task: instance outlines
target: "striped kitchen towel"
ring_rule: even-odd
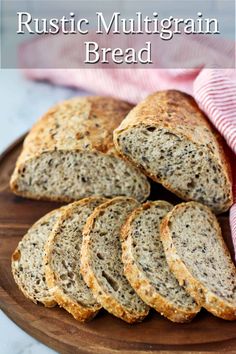
[[[230,223],[234,247],[236,252],[236,71],[232,69],[225,70],[215,69],[214,70],[208,69],[203,69],[193,83],[193,95],[201,109],[205,112],[213,124],[224,137],[232,152],[231,157],[231,164],[233,175],[233,187],[234,203],[230,210]]]
[[[200,107],[206,114],[212,123],[225,139],[232,152],[231,161],[234,181],[233,185],[234,203],[230,211],[230,223],[235,251],[236,251],[236,69],[207,69],[205,58],[211,56],[213,59],[220,55],[221,60],[226,62],[229,57],[235,59],[235,44],[225,40],[220,40],[217,45],[209,40],[208,47],[205,42],[201,44],[195,37],[194,40],[189,39],[178,43],[178,48],[174,46],[168,48],[168,53],[161,53],[168,60],[179,60],[179,68],[181,68],[183,63],[183,58],[187,57],[186,48],[191,48],[190,52],[193,53],[201,51],[202,55],[201,58],[192,69],[97,69],[35,69],[41,65],[37,61],[39,57],[41,61],[44,52],[43,60],[46,63],[49,59],[51,68],[55,62],[55,67],[60,67],[60,61],[61,59],[60,50],[54,42],[54,46],[48,45],[47,41],[52,39],[45,38],[44,41],[32,41],[20,48],[20,60],[23,65],[26,76],[31,79],[40,80],[48,80],[55,84],[77,87],[99,94],[112,95],[135,103],[142,99],[150,93],[158,90],[173,89],[181,90],[190,94],[194,97]],[[72,45],[63,51],[63,55],[75,58],[76,45]],[[41,50],[43,45],[47,50]],[[37,53],[42,53],[40,57]]]

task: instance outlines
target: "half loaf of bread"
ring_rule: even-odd
[[[92,291],[97,300],[107,311],[129,323],[140,321],[148,314],[149,310],[148,306],[140,299],[131,286],[125,276],[121,257],[122,255],[120,237],[121,228],[128,215],[138,204],[134,199],[122,197],[118,197],[107,202],[96,208],[92,215],[88,219],[83,232],[83,241],[81,253],[81,271],[85,281]]]
[[[222,139],[199,108],[192,97],[177,91],[171,90],[152,94],[132,110],[114,133],[115,146],[122,155],[139,167],[151,178],[183,199],[198,201],[210,207],[214,212],[219,213],[226,211],[232,204],[232,182],[230,166],[223,148]]]
[[[165,215],[172,209],[172,205],[164,201],[157,201],[153,202],[148,202],[133,211],[122,229],[122,249],[123,251],[122,258],[124,265],[124,272],[131,285],[144,302],[169,319],[174,322],[188,322],[199,312],[200,308],[193,299],[178,283],[176,279],[169,269],[160,237],[160,224]]]
[[[57,105],[48,111],[35,125],[25,139],[22,153],[18,159],[10,184],[12,191],[19,195],[35,199],[43,199],[68,202],[95,195],[110,197],[120,195],[131,196],[141,201],[145,200],[149,194],[149,184],[145,176],[135,167],[118,156],[113,144],[113,131],[119,124],[132,107],[129,103],[111,98],[94,96],[70,99]]]
[[[53,296],[59,305],[64,308],[73,315],[75,319],[83,322],[92,319],[97,313],[101,306],[95,299],[83,279],[80,273],[80,256],[82,240],[82,230],[88,217],[98,205],[105,201],[103,198],[90,197],[68,205],[64,209],[48,240],[45,250],[45,271],[47,284]]]
[[[227,320],[236,320],[236,270],[226,246],[223,240],[220,227],[216,218],[209,208],[196,202],[181,203],[171,210],[163,220],[161,226],[161,237],[169,266],[180,283],[199,304],[204,307],[213,314]]]

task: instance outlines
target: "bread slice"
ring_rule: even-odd
[[[169,266],[178,280],[198,303],[216,316],[220,317],[227,320],[236,320],[236,270],[226,246],[222,237],[221,230],[216,218],[212,212],[207,207],[195,202],[188,202],[176,206],[164,219],[161,225],[161,237]]]
[[[53,296],[59,305],[72,314],[75,319],[83,322],[92,319],[97,313],[101,307],[94,298],[90,290],[85,283],[80,273],[80,255],[82,240],[82,230],[88,217],[98,205],[105,201],[105,199],[92,197],[71,204],[64,208],[63,212],[60,217],[49,238],[45,248],[45,271],[47,284]]]
[[[83,232],[83,242],[81,252],[81,272],[85,281],[92,291],[97,300],[107,311],[129,323],[140,321],[147,315],[149,310],[147,305],[141,300],[130,285],[124,274],[123,266],[121,258],[121,247],[120,236],[121,228],[128,214],[139,205],[134,199],[122,197],[118,197],[107,202],[96,208],[92,215],[88,219]]]
[[[56,302],[54,298],[50,293],[46,281],[44,269],[43,265],[44,249],[47,239],[63,209],[57,209],[44,216],[33,225],[19,243],[12,256],[12,272],[14,279],[22,293],[29,299],[35,303],[39,302],[43,304],[47,307],[52,307],[56,305]]]
[[[23,150],[18,160],[10,182],[11,189],[14,193],[29,198],[68,202],[74,201],[94,195],[109,197],[120,195],[130,196],[142,201],[146,199],[150,192],[150,187],[146,177],[135,167],[121,158],[117,153],[114,147],[112,133],[132,107],[129,103],[111,98],[94,96],[75,98],[61,103],[50,109],[32,129],[25,140]]]
[[[122,229],[122,258],[124,265],[124,272],[131,285],[143,301],[173,322],[188,322],[199,312],[200,308],[193,299],[180,285],[169,269],[160,237],[160,224],[165,215],[172,209],[172,205],[164,201],[157,201],[153,202],[148,202],[133,211]]]
[[[233,202],[232,191],[232,180],[231,171],[227,156],[223,150],[223,141],[219,135],[198,107],[192,97],[177,91],[171,90],[152,94],[132,110],[114,132],[114,140],[116,148],[126,158],[141,168],[149,177],[158,182],[184,200],[194,200],[209,206],[215,213],[220,213],[229,209]]]

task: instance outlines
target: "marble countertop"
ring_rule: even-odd
[[[0,119],[1,126],[0,133],[0,153],[12,142],[28,130],[39,116],[55,103],[63,99],[76,95],[81,95],[85,94],[84,92],[51,85],[44,83],[37,83],[25,80],[18,70],[0,70],[0,77],[1,116]],[[27,334],[16,325],[0,310],[0,354],[52,354],[56,352],[42,344]]]

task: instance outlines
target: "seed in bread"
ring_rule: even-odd
[[[143,301],[169,319],[174,322],[188,322],[199,312],[200,308],[193,299],[178,283],[176,279],[169,269],[160,237],[160,224],[165,215],[174,207],[165,201],[156,201],[146,203],[134,210],[122,228],[122,258],[124,265],[124,272],[131,285]]]
[[[85,281],[92,291],[97,300],[107,311],[129,323],[140,321],[148,314],[149,308],[138,296],[130,285],[124,274],[123,266],[121,258],[122,253],[121,248],[120,236],[121,228],[128,214],[139,205],[134,199],[122,197],[118,197],[107,202],[96,208],[92,215],[88,219],[83,232],[83,242],[81,252],[81,272]]]
[[[56,305],[56,301],[49,291],[46,281],[43,263],[44,251],[45,244],[50,233],[60,214],[63,209],[57,209],[46,215],[33,225],[19,243],[12,256],[12,271],[14,279],[18,286],[25,296],[35,303],[39,302],[43,304],[47,307],[51,307]]]
[[[105,201],[105,199],[92,197],[68,205],[64,209],[46,244],[45,261],[45,271],[47,284],[50,290],[58,304],[72,314],[75,319],[83,322],[92,319],[97,313],[101,307],[94,298],[90,290],[85,283],[80,273],[80,255],[82,240],[82,230],[88,217],[98,205]]]
[[[10,184],[12,191],[19,195],[30,198],[70,202],[94,195],[109,197],[120,195],[130,196],[142,201],[149,197],[150,187],[146,177],[135,167],[121,158],[117,153],[114,147],[112,133],[132,107],[129,103],[111,98],[94,96],[75,98],[61,103],[50,109],[34,127],[25,139],[23,150],[17,162]]]
[[[161,226],[161,237],[169,266],[180,283],[198,303],[214,315],[227,320],[236,320],[236,270],[223,239],[220,227],[215,216],[208,207],[196,202],[181,203],[171,210],[163,220]]]
[[[114,131],[114,140],[117,150],[126,158],[141,168],[149,177],[158,182],[184,200],[194,200],[209,206],[215,213],[220,213],[229,209],[233,202],[232,191],[232,179],[230,167],[227,157],[223,149],[223,141],[219,135],[198,107],[193,98],[181,92],[171,90],[152,94],[130,111],[119,127]]]

